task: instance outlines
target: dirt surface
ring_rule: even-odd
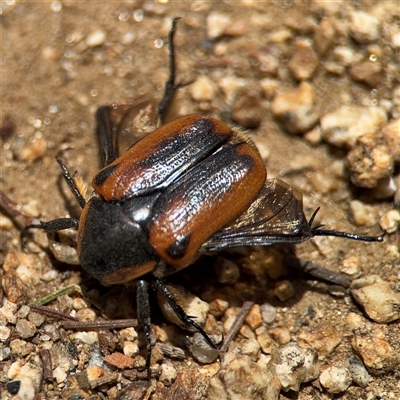
[[[2,136],[0,188],[29,215],[45,220],[80,214],[62,181],[55,157],[59,149],[70,149],[62,156],[71,171],[77,171],[88,185],[101,164],[96,140],[94,114],[99,106],[144,95],[160,100],[168,73],[167,38],[173,16],[181,17],[176,38],[179,82],[195,82],[180,89],[174,111],[176,116],[199,112],[214,116],[228,123],[245,126],[265,157],[269,176],[281,178],[304,194],[305,214],[310,217],[315,207],[321,207],[317,221],[333,229],[369,235],[380,235],[379,219],[393,208],[393,195],[379,196],[378,189],[357,188],[351,183],[346,170],[346,156],[350,146],[335,147],[320,139],[316,123],[305,131],[307,136],[289,135],[286,121],[280,121],[270,111],[275,95],[299,87],[289,63],[299,40],[316,44],[323,20],[330,21],[336,30],[325,51],[316,51],[316,67],[307,80],[316,92],[316,104],[311,109],[321,117],[347,104],[365,107],[383,104],[388,122],[397,118],[394,96],[396,84],[396,47],[391,41],[400,16],[395,2],[344,2],[339,6],[323,6],[317,2],[93,2],[2,2],[2,66],[1,109],[3,124]],[[232,287],[219,282],[214,266],[224,258],[201,260],[174,279],[208,302],[221,297],[236,311],[243,301],[253,301],[257,304],[271,303],[278,313],[274,321],[263,326],[279,348],[291,341],[298,342],[302,332],[318,331],[327,324],[339,333],[340,344],[326,354],[319,354],[321,370],[329,366],[346,366],[353,352],[354,328],[349,320],[357,313],[367,323],[368,317],[349,294],[334,296],[330,287],[281,264],[274,280],[254,262],[268,256],[277,259],[288,250],[284,248],[272,253],[257,249],[227,255],[240,267],[240,276]],[[59,262],[36,244],[28,245],[28,259],[22,260],[19,230],[4,215],[1,226],[1,255],[3,282],[2,298],[20,306],[87,277],[78,267]],[[299,259],[311,261],[335,271],[342,271],[352,261],[356,264],[354,277],[379,275],[395,292],[399,290],[399,233],[398,229],[381,243],[365,243],[333,238],[317,238],[293,248]],[[398,364],[400,324],[395,321],[388,324],[368,323],[368,331],[380,330],[394,355],[380,373],[372,373],[366,388],[353,383],[340,395],[340,399],[397,399],[400,395]],[[73,377],[89,367],[90,352],[96,344],[76,344],[82,353],[77,364],[65,371],[65,377],[53,382],[41,382],[41,398],[64,398],[78,392],[85,398],[118,398],[117,391],[130,385],[127,377],[88,390]],[[20,375],[10,372],[10,365],[33,363],[39,351],[50,346],[53,339],[43,339],[43,326],[54,321],[49,319],[30,337],[20,337],[14,323],[9,324],[11,333],[0,345],[9,348],[11,340],[20,339],[35,345],[29,352],[13,350],[1,363],[2,398],[12,398],[5,385]],[[136,318],[132,292],[126,288],[106,289],[91,283],[104,302],[101,311],[90,305],[78,309],[92,310],[94,318]],[[382,66],[381,79],[366,83],[349,75],[350,66],[335,60],[334,48],[348,47],[360,61],[376,53]],[[181,376],[192,370],[203,372],[202,388],[185,398],[206,398],[210,376],[219,369],[219,361],[201,367],[187,351],[185,360],[167,360]],[[380,25],[378,37],[364,41],[351,38],[351,13],[355,11],[363,11],[378,18]],[[301,400],[334,398],[318,380],[318,375],[311,382],[302,384],[298,391],[283,392],[281,397]],[[166,378],[150,387],[144,386],[140,399],[154,392],[153,398],[173,398]],[[101,344],[102,355],[123,351],[124,341],[116,329],[108,345]],[[79,294],[74,293],[50,305],[68,313],[76,310]],[[171,327],[154,305],[153,312],[157,332],[170,330],[183,337],[185,332]],[[367,208],[365,221],[357,225],[350,203],[359,199]],[[282,302],[275,296],[279,287],[285,286],[287,280],[294,291]],[[79,342],[71,332],[58,327],[63,333],[54,343]],[[219,315],[204,327],[214,329],[227,315]],[[10,276],[18,280],[16,292],[10,301]],[[36,232],[35,239],[46,248],[46,236]],[[236,340],[239,348],[248,337],[242,331]],[[330,63],[335,63],[343,69],[334,75]],[[397,164],[390,174],[395,178],[399,171]],[[260,352],[251,356],[254,362],[259,361]],[[58,271],[48,280],[48,271]],[[254,398],[273,398],[254,394]],[[25,264],[24,274],[18,267]],[[53,360],[53,368],[61,367]]]

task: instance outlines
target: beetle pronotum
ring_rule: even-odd
[[[86,201],[64,163],[58,158],[64,178],[82,209],[80,219],[63,218],[31,225],[47,232],[57,231],[73,227],[78,228],[78,252],[81,266],[104,285],[123,284],[136,280],[138,316],[143,326],[147,342],[146,366],[150,367],[150,311],[148,293],[148,282],[164,296],[184,324],[195,326],[211,346],[216,346],[198,324],[184,312],[162,280],[166,276],[191,264],[199,255],[239,246],[299,243],[316,236],[333,236],[365,241],[382,241],[384,235],[372,237],[312,227],[314,215],[308,221],[303,213],[302,194],[279,179],[267,179],[265,166],[255,146],[249,138],[240,131],[214,118],[195,114],[182,117],[159,127],[127,150],[125,154],[119,157],[117,136],[126,119],[132,118],[130,112],[133,108],[146,104],[146,99],[141,98],[135,101],[100,108],[97,113],[98,131],[102,153],[102,168],[93,179],[94,195]],[[158,108],[158,120],[162,122],[178,86],[175,81],[174,35],[178,19],[174,19],[169,37],[170,73],[163,99]]]

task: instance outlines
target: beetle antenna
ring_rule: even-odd
[[[326,230],[320,229],[321,225],[317,227],[311,229],[312,236],[325,236],[340,237],[355,240],[369,242],[382,242],[384,237],[386,234],[386,232],[378,236],[368,236],[345,232],[332,230]]]
[[[386,232],[378,236],[368,236],[345,232],[332,230],[325,230],[320,228],[326,226],[322,224],[315,227],[312,227],[315,218],[321,207],[318,207],[313,213],[308,223],[308,224],[311,229],[312,236],[323,236],[340,237],[355,240],[369,242],[382,242]]]
[[[181,85],[175,83],[176,75],[176,62],[175,53],[174,38],[177,24],[180,18],[178,17],[173,19],[171,29],[169,33],[169,78],[165,86],[165,90],[163,98],[159,105],[157,115],[159,121],[163,120],[168,109],[171,103],[173,98],[176,91]]]
[[[61,167],[64,178],[69,188],[75,197],[78,203],[82,209],[86,206],[86,201],[81,193],[78,188],[74,179],[71,175],[66,166],[60,157],[60,154],[57,154],[56,159],[60,166]]]

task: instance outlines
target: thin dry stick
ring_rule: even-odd
[[[62,326],[66,329],[93,330],[96,329],[115,329],[132,327],[137,328],[139,324],[137,319],[122,319],[120,320],[93,321],[85,321],[81,322],[77,321],[63,321]]]
[[[222,345],[220,348],[220,353],[221,361],[223,361],[224,356],[228,349],[230,343],[236,335],[242,326],[248,314],[255,303],[250,301],[243,302],[243,304],[232,326],[225,337]]]
[[[48,382],[49,382],[53,381],[53,374],[52,365],[51,354],[49,350],[47,349],[43,349],[45,350],[41,350],[39,354],[41,358],[43,367],[43,379]]]

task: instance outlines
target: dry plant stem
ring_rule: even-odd
[[[31,310],[38,312],[38,313],[46,315],[46,316],[60,320],[67,320],[74,321],[78,322],[78,319],[69,315],[45,306],[40,306],[32,305],[30,306]]]
[[[40,351],[40,356],[42,361],[43,369],[43,378],[46,382],[50,382],[53,381],[53,370],[52,365],[51,354],[49,350],[45,349]]]
[[[1,190],[0,191],[0,205],[7,211],[12,215],[15,217],[21,217],[24,221],[25,224],[29,224],[31,223],[33,218],[30,216],[20,211],[19,206],[13,201]]]
[[[242,326],[248,314],[255,303],[251,301],[247,301],[243,303],[243,304],[232,326],[225,337],[222,345],[220,349],[220,356],[222,362],[224,357],[224,356],[228,349],[229,344],[234,338]]]
[[[81,321],[83,322],[75,321],[63,321],[62,326],[66,329],[78,329],[82,330],[105,329],[113,329],[126,328],[130,327],[137,328],[139,324],[137,319],[122,319],[120,320],[98,321],[91,322],[93,321]]]

